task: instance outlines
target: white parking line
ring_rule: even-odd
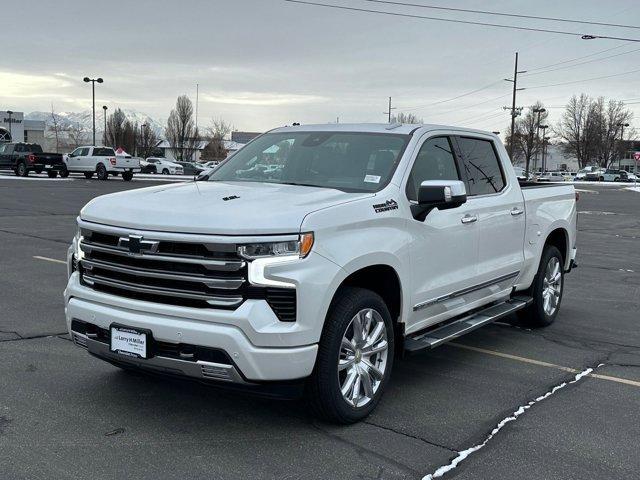
[[[57,259],[47,257],[39,256],[33,256],[34,259],[36,259],[50,262],[63,264],[66,265],[66,261],[64,261]]]

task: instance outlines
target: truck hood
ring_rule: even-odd
[[[375,196],[371,193],[347,193],[335,189],[270,183],[240,182],[189,182],[133,190],[106,195],[93,199],[82,210],[80,216],[82,220],[108,225],[141,230],[229,235],[283,234],[298,232],[305,216],[314,211],[362,198]]]

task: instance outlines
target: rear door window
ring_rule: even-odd
[[[457,142],[461,153],[469,190],[468,194],[471,196],[492,194],[502,191],[505,185],[505,181],[501,166],[492,141],[469,137],[458,137]]]

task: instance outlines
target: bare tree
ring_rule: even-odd
[[[203,149],[201,157],[202,160],[221,160],[227,157],[227,151],[224,144],[225,139],[233,129],[232,125],[222,119],[212,119],[211,125],[207,130],[207,134],[206,139],[208,142],[205,148]]]
[[[132,123],[121,109],[117,108],[114,112],[107,117],[107,127],[105,135],[105,139],[106,145],[112,146],[114,148],[122,148],[129,153],[133,153],[136,142],[136,136],[138,128],[137,123]]]
[[[424,123],[423,119],[416,116],[415,114],[411,113],[400,112],[396,116],[392,116],[391,123],[416,124],[420,124]]]
[[[608,167],[620,153],[618,139],[620,139],[621,125],[630,122],[633,116],[631,111],[624,108],[623,102],[612,100],[606,102],[604,98],[593,99],[582,93],[579,97],[573,96],[570,100],[560,121],[555,129],[555,133],[563,140],[565,152],[576,157],[581,168],[588,165],[593,164]]]
[[[149,127],[150,120],[148,118],[144,125],[137,129],[137,137],[136,144],[138,148],[138,156],[145,158],[152,156],[154,151],[157,146],[159,141],[156,133],[153,129]]]
[[[77,148],[78,146],[85,145],[89,142],[89,131],[83,126],[79,122],[66,127],[64,131],[67,137],[70,148]]]
[[[200,140],[198,130],[194,123],[193,116],[193,106],[191,101],[186,95],[178,96],[175,107],[170,113],[165,131],[165,136],[177,160],[187,161],[191,160],[196,150]]]
[[[543,108],[543,104],[539,100],[535,104],[530,106],[524,115],[517,118],[515,124],[514,147],[513,151],[515,158],[511,160],[524,161],[526,171],[530,172],[530,163],[533,158],[537,156],[541,149],[542,142],[538,135],[539,131],[539,125],[544,124],[548,116],[548,112],[537,112]],[[507,133],[507,137],[510,141],[511,137],[510,126]]]
[[[52,130],[55,141],[55,152],[59,154],[60,140],[59,135],[60,129],[57,116],[55,112],[53,102],[51,105],[51,118],[52,120],[50,130]]]

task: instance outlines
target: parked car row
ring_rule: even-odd
[[[518,178],[521,181],[555,182],[578,181],[622,182],[635,182],[639,179],[634,173],[623,170],[609,168],[609,169],[594,167],[586,167],[576,172],[560,171],[530,172],[528,175],[522,167],[514,167]]]
[[[64,154],[45,152],[39,144],[18,142],[0,144],[0,169],[12,169],[16,175],[26,177],[31,172],[39,173],[46,172],[51,179],[59,175],[64,178],[69,176],[69,173],[83,173],[86,178],[90,180],[94,175],[101,180],[106,180],[111,176],[121,175],[124,181],[130,181],[135,173],[144,173],[174,175],[187,175],[196,176],[217,166],[219,162],[209,162],[202,164],[194,162],[172,161],[159,157],[149,157],[145,159],[139,159],[119,150],[116,153],[112,147],[84,146],[78,147],[69,154]]]

